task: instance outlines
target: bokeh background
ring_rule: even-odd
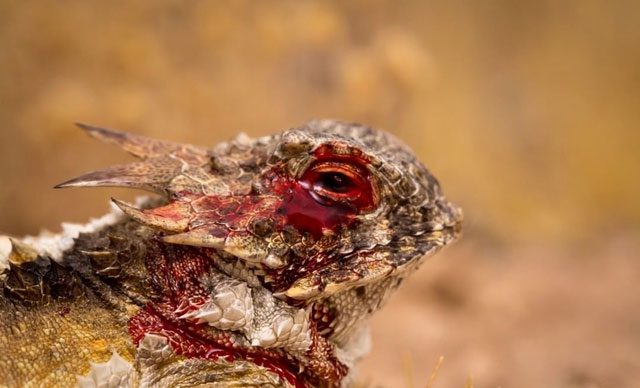
[[[256,136],[295,126],[313,118],[339,118],[384,128],[405,140],[440,179],[449,198],[465,208],[465,239],[425,264],[373,320],[374,349],[361,368],[360,383],[374,387],[425,387],[440,355],[444,359],[432,387],[463,387],[469,380],[477,387],[633,387],[640,381],[640,173],[640,4],[636,1],[348,1],[317,2],[305,1],[134,1],[0,1],[0,232],[17,235],[38,233],[42,228],[58,231],[60,221],[82,222],[105,211],[110,195],[129,200],[136,194],[115,189],[53,190],[51,186],[84,172],[131,159],[114,148],[93,142],[72,125],[77,121],[111,127],[176,141],[213,145],[241,131]]]

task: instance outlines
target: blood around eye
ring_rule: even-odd
[[[297,181],[281,178],[277,178],[274,182],[274,188],[278,194],[284,198],[279,210],[286,218],[286,223],[294,227],[301,232],[306,232],[312,235],[316,239],[320,239],[325,231],[336,231],[343,227],[346,227],[352,224],[357,213],[356,209],[345,204],[324,202],[320,199],[316,197],[314,192],[308,188],[306,184]]]
[[[373,178],[368,169],[369,160],[360,150],[342,145],[324,144],[313,152],[314,160],[299,179],[289,176],[283,169],[275,168],[265,175],[265,183],[282,201],[276,212],[284,218],[283,222],[318,239],[328,232],[335,232],[354,223],[358,214],[373,209],[377,202],[377,189]]]
[[[372,179],[368,170],[357,165],[350,164],[340,161],[317,161],[309,167],[299,180],[304,185],[310,189],[317,197],[322,197],[321,202],[326,202],[345,205],[354,208],[359,211],[370,209],[374,206],[375,197]]]

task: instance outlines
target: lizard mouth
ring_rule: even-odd
[[[126,214],[141,223],[162,230],[161,239],[166,243],[200,248],[207,253],[218,268],[231,276],[268,288],[277,297],[297,305],[303,305],[347,289],[370,283],[402,270],[406,263],[413,263],[417,256],[429,256],[460,236],[463,213],[456,207],[448,203],[441,204],[441,221],[415,225],[416,229],[411,235],[400,238],[393,237],[391,228],[381,231],[389,235],[375,235],[356,246],[343,246],[349,226],[356,226],[361,220],[353,213],[332,215],[345,218],[339,228],[326,228],[322,220],[310,229],[320,228],[321,234],[291,225],[291,218],[304,219],[310,213],[299,202],[306,204],[311,195],[307,192],[297,193],[298,185],[286,193],[270,194],[247,194],[224,196],[206,196],[183,193],[176,195],[171,202],[155,207],[140,209],[118,200],[113,200]],[[322,206],[310,211],[335,211],[335,209]]]

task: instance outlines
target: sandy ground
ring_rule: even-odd
[[[640,293],[637,286],[640,274],[637,254],[640,242],[630,237],[615,239],[609,243],[570,249],[530,246],[517,248],[491,249],[471,240],[462,242],[425,263],[372,321],[373,349],[371,355],[361,364],[360,381],[371,387],[426,387],[440,356],[445,357],[433,384],[433,388],[464,387],[470,377],[474,387],[640,387]]]

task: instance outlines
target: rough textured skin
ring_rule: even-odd
[[[368,340],[365,321],[422,260],[458,237],[463,214],[443,198],[436,180],[402,143],[385,133],[364,126],[324,120],[255,140],[243,136],[209,149],[160,141],[111,130],[82,126],[91,136],[116,144],[142,161],[90,173],[57,186],[117,186],[141,188],[160,194],[139,207],[113,200],[126,215],[81,234],[58,252],[33,239],[30,246],[13,238],[0,285],[0,384],[11,386],[188,386],[212,384],[216,386],[345,386],[353,379],[355,362],[367,352]]]

